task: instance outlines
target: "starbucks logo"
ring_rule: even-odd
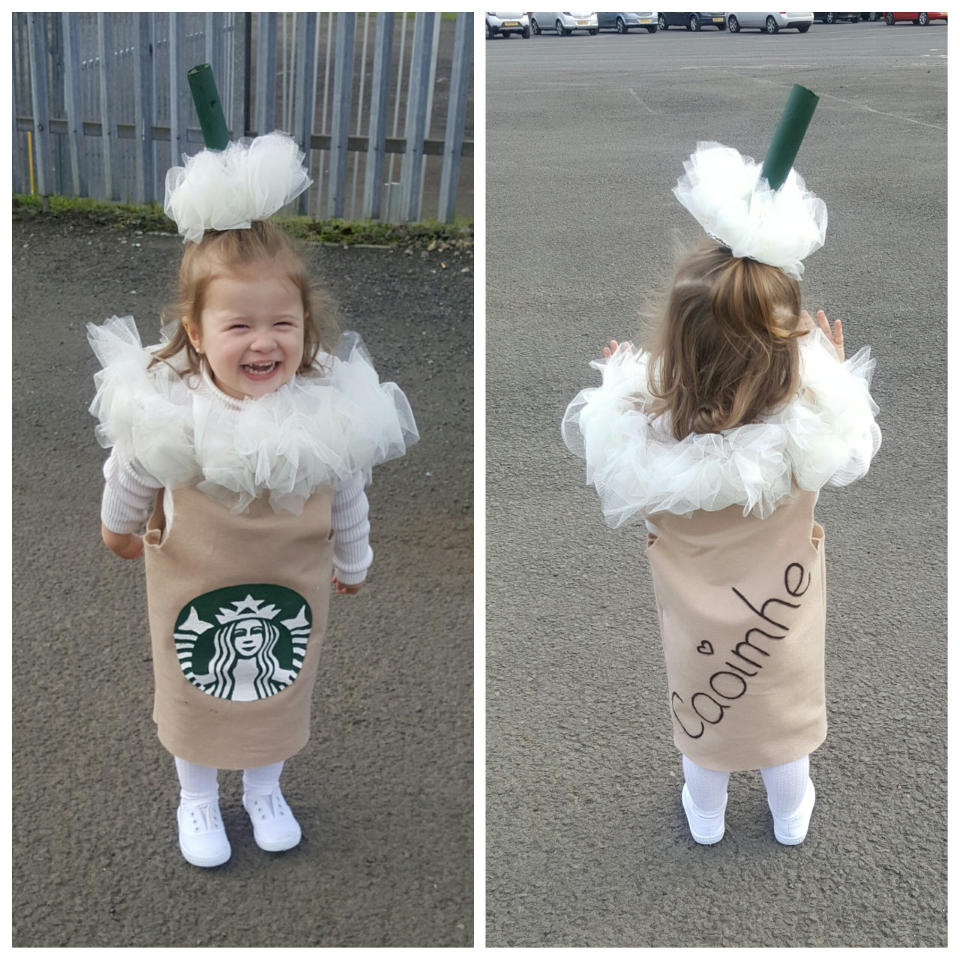
[[[194,599],[183,608],[177,618],[174,637],[179,664],[186,678],[205,693],[224,699],[246,701],[269,698],[294,682],[302,666],[312,622],[310,608],[304,598],[291,589],[271,584],[245,584],[212,591]]]

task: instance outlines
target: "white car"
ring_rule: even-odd
[[[764,12],[751,11],[740,13],[726,13],[727,25],[730,32],[735,33],[747,28],[758,29],[769,34],[775,34],[782,29],[796,28],[801,34],[807,32],[815,19],[813,12],[806,13]]]
[[[486,12],[486,38],[490,39],[499,36],[508,38],[513,34],[517,34],[526,39],[530,37],[530,26],[529,19],[526,13],[512,13]]]
[[[572,12],[531,12],[530,17],[530,25],[533,33],[538,35],[545,31],[555,31],[558,36],[569,36],[574,30],[583,30],[594,36],[599,30],[596,12],[586,12],[582,13]]]

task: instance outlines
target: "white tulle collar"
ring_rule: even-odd
[[[698,509],[715,510],[742,504],[744,514],[766,517],[792,493],[793,485],[815,492],[848,463],[855,451],[869,445],[877,407],[869,394],[869,383],[875,363],[866,347],[841,365],[825,336],[817,329],[799,341],[802,389],[784,407],[759,417],[759,421],[714,434],[690,434],[679,441],[673,436],[668,418],[651,419],[643,411],[644,401],[650,399],[648,380],[649,354],[623,343],[612,357],[590,364],[602,372],[602,386],[581,391],[568,407],[563,422],[563,437],[569,449],[586,460],[587,482],[596,486],[607,522],[616,527],[635,514],[648,515],[665,512],[687,515]]]
[[[405,394],[393,383],[381,383],[357,334],[345,334],[335,356],[323,354],[318,369],[295,377],[279,389],[263,397],[238,401],[221,392],[206,375],[180,375],[177,363],[149,365],[156,347],[143,349],[133,318],[113,318],[101,326],[88,325],[88,338],[103,367],[95,376],[97,392],[90,409],[100,422],[96,432],[101,445],[113,448],[122,462],[133,462],[169,489],[191,483],[237,512],[245,509],[255,499],[268,494],[273,508],[299,514],[306,499],[319,486],[333,485],[361,471],[368,477],[372,466],[403,454],[419,437]]]

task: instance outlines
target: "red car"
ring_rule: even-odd
[[[893,13],[888,12],[883,15],[887,25],[892,26],[897,22],[902,21],[910,21],[918,25],[928,25],[931,20],[940,19],[947,21],[947,13],[943,12]]]

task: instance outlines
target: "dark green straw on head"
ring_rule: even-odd
[[[794,83],[784,111],[763,164],[762,175],[769,183],[772,189],[777,190],[782,186],[792,167],[800,146],[820,97],[806,88]]]
[[[209,64],[201,64],[188,70],[187,77],[199,119],[205,145],[208,149],[224,150],[229,142],[228,132],[212,69]]]

